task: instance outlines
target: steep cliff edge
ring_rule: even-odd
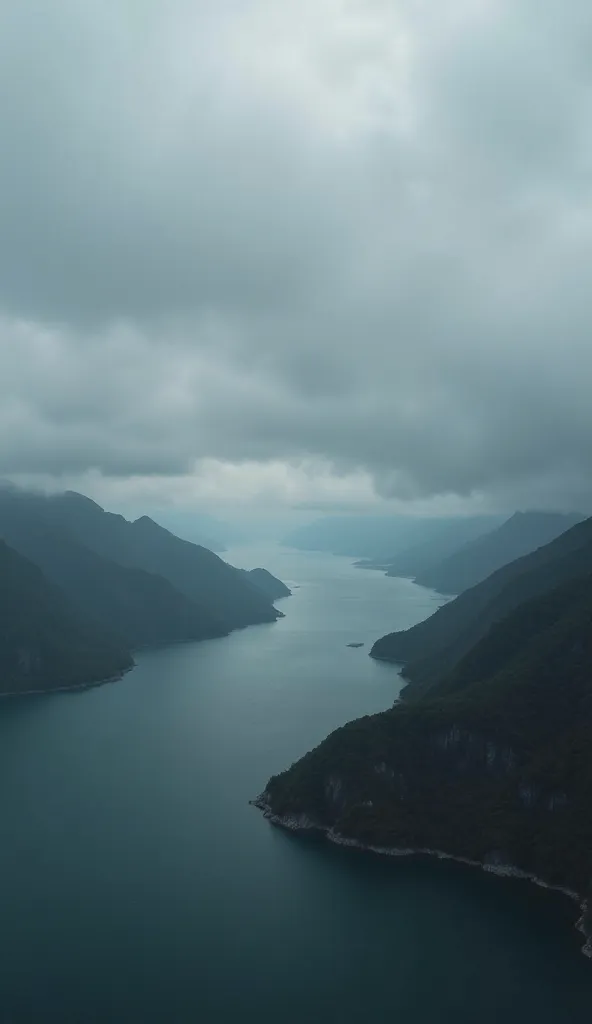
[[[520,608],[494,627],[486,638],[487,650],[474,651],[474,666],[447,678],[429,696],[344,725],[283,774],[271,778],[258,803],[274,821],[292,828],[320,828],[336,840],[380,849],[432,851],[504,870],[509,868],[584,896],[588,893],[592,876],[592,817],[589,812],[592,771],[592,576],[561,587],[546,599]],[[485,656],[501,650],[492,672],[485,671]]]

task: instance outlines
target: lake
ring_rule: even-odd
[[[414,624],[437,608],[441,597],[412,583],[353,567],[349,559],[273,549],[228,551],[227,560],[247,568],[262,564],[294,587],[293,596],[277,604],[286,614],[282,621],[237,632],[224,639],[140,652],[137,668],[120,682],[81,692],[1,702],[0,711],[0,1024],[139,1022],[230,1024],[236,1022],[420,1024],[566,1023],[587,1020],[592,1004],[592,964],[579,953],[582,939],[573,928],[578,908],[564,897],[453,864],[426,860],[390,860],[289,835],[271,827],[249,803],[267,781],[348,719],[389,707],[401,684],[395,668],[368,658],[369,645],[382,633]]]

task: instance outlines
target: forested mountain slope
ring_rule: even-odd
[[[39,568],[0,541],[0,693],[20,693],[32,691],[44,691],[86,685],[117,676],[132,666],[133,660],[129,652],[108,635],[94,627],[72,608],[62,593],[48,582]]]

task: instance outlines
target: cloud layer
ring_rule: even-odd
[[[159,4],[150,0],[58,0],[43,8],[32,0],[7,0],[0,13],[0,114],[4,135],[0,179],[0,472],[9,475],[102,479],[115,490],[142,479],[149,490],[182,481],[181,492],[267,500],[341,502],[378,496],[410,502],[464,498],[495,503],[592,504],[592,309],[589,302],[592,248],[592,72],[587,56],[592,38],[592,11],[581,1],[566,6],[546,0],[445,0],[437,9],[421,0],[303,0]]]

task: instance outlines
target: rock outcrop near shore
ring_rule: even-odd
[[[381,851],[429,852],[485,866],[489,870],[534,878],[547,885],[569,891],[585,901],[592,876],[592,818],[588,808],[592,787],[592,577],[585,576],[520,607],[496,625],[457,667],[425,696],[398,704],[388,711],[351,722],[335,732],[285,772],[270,779],[258,803],[273,822],[290,828],[320,830],[334,841]]]

